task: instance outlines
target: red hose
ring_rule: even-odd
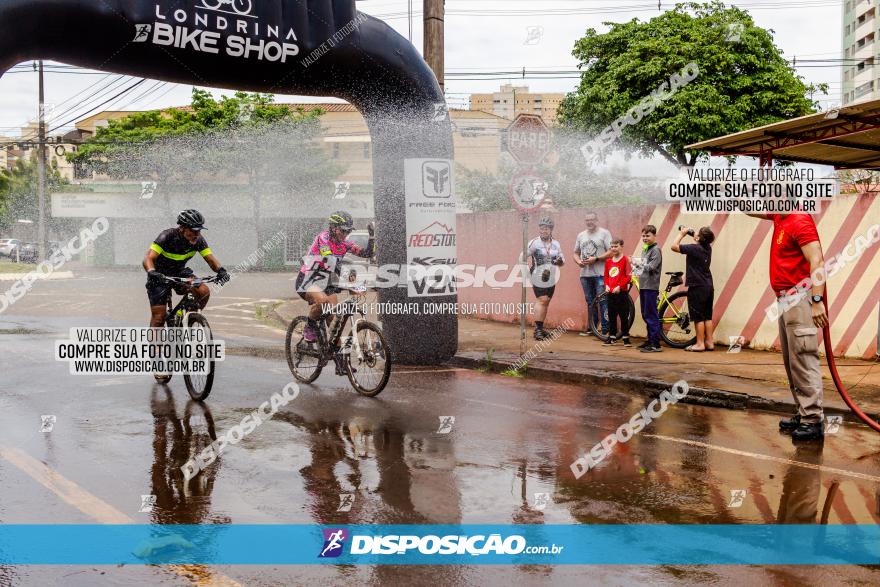
[[[876,431],[880,432],[880,424],[872,419],[858,408],[848,394],[840,378],[833,353],[833,347],[830,335],[830,324],[826,324],[823,330],[826,357],[828,365],[832,378],[837,389],[843,400],[856,416],[867,425]],[[826,288],[825,304],[826,312],[828,315],[827,286]]]

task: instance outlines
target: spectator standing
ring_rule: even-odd
[[[662,270],[662,253],[656,241],[657,228],[652,225],[646,225],[642,231],[643,253],[642,273],[639,279],[639,296],[641,313],[647,329],[647,340],[639,347],[641,352],[661,352],[660,343],[660,325],[657,305],[659,294],[660,281]]]
[[[629,309],[628,298],[632,274],[630,261],[627,256],[622,253],[624,241],[620,238],[611,240],[611,248],[612,256],[605,261],[604,284],[605,290],[608,294],[608,311],[609,337],[603,346],[609,346],[615,344],[619,337],[622,340],[625,347],[631,347],[629,336]],[[620,332],[618,332],[618,318],[620,322]]]
[[[710,227],[702,227],[696,233],[690,228],[681,226],[677,237],[671,247],[672,251],[686,255],[686,277],[688,309],[691,320],[695,325],[697,339],[695,344],[689,346],[684,350],[692,352],[714,351],[714,325],[713,320],[714,284],[710,268],[712,256],[712,244],[716,238]],[[693,236],[696,244],[680,244],[687,235]]]
[[[594,299],[604,291],[604,262],[611,257],[611,233],[604,228],[599,227],[597,213],[590,211],[585,216],[586,229],[578,234],[574,250],[575,263],[581,268],[580,279],[588,312],[590,312]],[[598,319],[594,323],[601,326],[602,334],[608,333],[607,303],[601,301],[599,310],[601,323]],[[588,329],[579,335],[586,336],[590,334]]]

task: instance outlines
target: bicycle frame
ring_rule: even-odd
[[[681,317],[676,308],[673,304],[669,303],[669,294],[673,288],[668,282],[667,285],[658,297],[658,310],[665,302],[668,308],[672,310],[674,317],[663,318],[661,315],[660,320],[661,323],[675,323]],[[639,288],[639,281],[637,276],[633,275],[631,278],[631,282],[635,287]]]
[[[201,309],[197,303],[193,294],[193,290],[200,285],[214,280],[216,278],[194,279],[192,281],[176,278],[170,278],[172,282],[187,288],[186,292],[179,301],[176,306],[171,307],[174,301],[170,292],[166,305],[167,310],[165,320],[165,324],[169,326],[173,326],[173,321],[176,317],[178,312],[182,310],[180,325],[187,324],[188,315],[192,313],[201,313]]]

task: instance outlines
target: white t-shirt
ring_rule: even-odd
[[[595,232],[591,233],[585,230],[578,234],[574,250],[584,260],[589,257],[597,257],[605,253],[610,250],[612,237],[609,231],[600,227]],[[600,261],[594,263],[581,268],[580,275],[582,277],[604,276],[604,262]]]

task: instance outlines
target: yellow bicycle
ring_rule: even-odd
[[[674,288],[683,284],[683,272],[665,272],[671,277],[665,288],[658,297],[658,311],[661,329],[660,334],[663,341],[670,347],[682,349],[696,342],[696,338],[687,308],[687,291],[680,291],[670,294]],[[608,293],[604,292],[595,298],[589,309],[589,329],[598,338],[604,342],[609,338],[609,334],[601,332],[598,316],[602,308],[601,304],[607,300]],[[627,295],[629,311],[627,325],[631,328],[635,318],[635,306],[631,297]],[[632,276],[630,290],[633,285],[638,288],[639,282],[637,276]],[[605,316],[607,322],[607,310]]]

